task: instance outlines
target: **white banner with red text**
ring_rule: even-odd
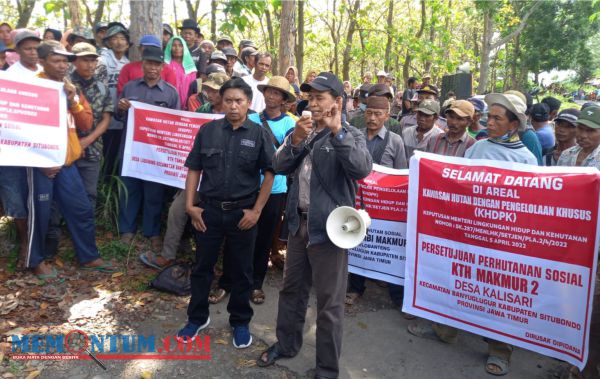
[[[371,225],[363,242],[355,248],[348,250],[348,268],[349,272],[374,279],[400,285],[404,284],[406,234],[406,221],[408,194],[408,170],[398,170],[374,164],[371,174],[359,182],[359,188],[357,192],[356,203],[357,208],[363,207],[368,213],[372,220]]]
[[[211,114],[182,111],[165,108],[132,101],[128,114],[126,140],[123,161],[122,175],[159,183],[183,189],[187,175],[187,169],[184,164],[191,149],[196,135],[201,126],[206,123],[224,117],[220,114]]]
[[[62,166],[65,162],[67,147],[67,105],[66,96],[63,90],[63,83],[35,77],[26,79],[12,77],[4,71],[0,71],[0,166],[56,167]]]
[[[448,157],[418,152],[411,160],[410,168],[405,295],[403,308],[405,312],[564,360],[582,368],[587,360],[590,320],[598,251],[598,213],[600,190],[600,172],[594,168],[556,167],[540,167],[516,163]]]

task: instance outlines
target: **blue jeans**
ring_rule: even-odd
[[[26,219],[28,215],[27,206],[28,189],[26,167],[0,166],[0,198],[7,216],[19,219]]]
[[[30,218],[32,225],[30,232],[31,244],[27,262],[30,269],[37,266],[45,259],[45,241],[51,214],[52,201],[55,200],[67,224],[79,263],[84,264],[100,258],[95,239],[95,226],[94,213],[92,209],[79,173],[75,166],[64,166],[53,180],[49,178],[36,168],[30,169],[34,185],[30,189],[34,196],[30,213]]]
[[[125,186],[126,191],[122,192],[119,201],[119,216],[118,221],[119,233],[135,233],[137,228],[136,219],[141,207],[143,207],[143,220],[142,224],[143,234],[146,237],[160,236],[160,218],[163,207],[165,185],[135,178],[121,176],[121,179]]]

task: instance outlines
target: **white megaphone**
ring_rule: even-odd
[[[348,206],[341,206],[332,211],[328,217],[326,224],[326,228],[327,234],[333,244],[343,249],[350,249],[356,247],[362,242],[366,235],[367,231],[371,224],[371,219],[366,210],[362,209],[358,210]]]

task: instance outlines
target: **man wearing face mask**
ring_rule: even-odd
[[[385,84],[375,84],[368,89],[368,96],[365,101],[363,113],[355,116],[350,120],[350,124],[355,127],[362,130],[366,127],[366,119],[364,111],[367,107],[368,99],[374,97],[380,97],[384,99],[389,103],[393,97],[389,87]],[[402,131],[399,122],[395,119],[388,117],[385,122],[385,127],[390,131],[396,134],[402,135]]]
[[[302,346],[304,324],[308,303],[310,288],[314,285],[317,299],[316,362],[315,378],[337,378],[339,374],[339,359],[341,352],[343,319],[348,267],[347,251],[336,246],[330,241],[325,231],[325,225],[328,215],[338,206],[354,206],[357,186],[356,181],[365,178],[372,170],[372,159],[367,149],[364,134],[352,126],[343,126],[341,119],[343,83],[330,72],[322,72],[310,83],[302,83],[301,91],[309,93],[309,105],[312,116],[304,115],[296,123],[294,130],[286,139],[274,156],[273,165],[276,173],[294,176],[288,195],[286,212],[289,222],[289,233],[283,288],[280,292],[276,332],[278,341],[261,354],[256,363],[262,367],[274,364],[277,359],[296,356]]]

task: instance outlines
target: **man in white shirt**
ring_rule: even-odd
[[[35,76],[42,71],[42,67],[38,63],[38,57],[37,48],[41,41],[37,34],[33,31],[26,29],[16,34],[14,39],[16,52],[19,54],[20,59],[6,70],[9,73],[14,74],[15,78],[26,76],[32,77]]]
[[[266,75],[271,69],[272,59],[271,54],[267,52],[259,53],[256,58],[256,63],[253,75],[244,76],[243,79],[252,89],[253,93],[253,97],[250,109],[251,109],[258,113],[262,112],[266,107],[263,93],[259,91],[257,86],[260,84],[265,85],[267,84],[269,79]]]

